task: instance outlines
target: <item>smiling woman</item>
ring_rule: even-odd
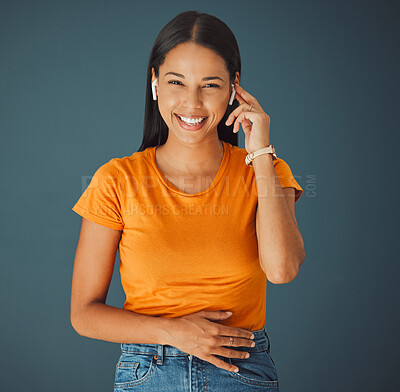
[[[147,85],[150,86],[157,79],[155,88],[158,98],[155,103],[149,87],[146,96],[143,140],[138,152],[150,146],[164,145],[167,141],[171,128],[177,132],[176,137],[182,138],[187,136],[181,130],[175,114],[188,118],[197,117],[207,117],[207,126],[202,129],[202,134],[189,136],[208,140],[212,137],[214,146],[221,139],[233,145],[238,145],[238,136],[232,132],[233,126],[227,126],[225,122],[229,115],[238,105],[238,101],[234,101],[232,105],[227,105],[233,89],[231,85],[240,78],[241,70],[241,61],[239,49],[235,36],[226,24],[214,16],[194,11],[188,11],[180,14],[165,25],[155,40],[150,55],[147,73]]]
[[[129,156],[111,159],[96,171],[89,185],[72,209],[83,217],[74,268],[71,302],[71,322],[80,335],[121,343],[121,355],[116,365],[114,390],[121,392],[140,385],[142,391],[183,391],[192,382],[211,391],[255,391],[263,387],[275,392],[279,390],[277,372],[270,353],[270,340],[265,328],[266,310],[266,283],[273,275],[276,282],[284,282],[273,271],[292,271],[300,259],[301,241],[294,214],[294,204],[303,193],[287,164],[282,158],[272,159],[270,153],[255,157],[253,166],[246,165],[245,160],[250,147],[260,147],[269,140],[269,119],[255,98],[240,86],[241,61],[236,38],[225,23],[210,14],[187,11],[176,16],[159,33],[152,48],[148,66],[143,139],[139,150]],[[126,299],[122,309],[105,305],[117,249],[120,254],[120,276]],[[236,128],[240,122],[246,137],[246,149],[238,148]],[[279,227],[271,232],[266,217]],[[273,252],[273,265],[266,250]],[[282,188],[292,188],[284,194]],[[290,263],[285,270],[283,261]]]
[[[213,50],[192,42],[187,42],[176,46],[167,53],[163,63],[159,67],[157,76],[154,67],[152,67],[152,82],[156,81],[156,92],[158,99],[158,109],[168,128],[168,139],[163,147],[157,151],[160,160],[166,148],[175,155],[177,151],[182,149],[176,146],[180,142],[191,145],[201,142],[204,146],[219,145],[215,143],[218,139],[217,127],[226,112],[231,91],[230,75],[223,58]],[[186,168],[188,172],[199,172],[203,166],[203,162],[192,160],[193,166]],[[202,152],[214,154],[213,148],[197,148],[198,153]],[[194,133],[188,133],[187,130],[194,131],[202,131]],[[205,83],[211,80],[219,83]],[[197,121],[198,124],[190,125]]]

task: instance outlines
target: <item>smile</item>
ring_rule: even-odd
[[[186,130],[197,130],[202,128],[208,117],[199,118],[198,120],[194,120],[190,118],[186,117],[181,118],[179,115],[175,114],[181,127],[185,129]]]

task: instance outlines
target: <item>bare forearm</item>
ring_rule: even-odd
[[[271,155],[265,154],[254,159],[253,163],[259,197],[259,203],[258,207],[259,215],[259,248],[264,270],[271,272],[271,275],[280,276],[283,282],[288,279],[285,277],[291,277],[295,276],[303,259],[304,246],[301,234],[295,221],[292,216],[284,194],[275,171]]]
[[[169,332],[171,328],[175,323],[176,319],[145,315],[122,309],[98,302],[86,306],[71,322],[78,334],[91,338],[112,342],[121,343],[169,344]]]

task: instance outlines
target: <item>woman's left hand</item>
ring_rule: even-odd
[[[245,134],[245,148],[248,153],[250,153],[270,145],[270,117],[265,113],[255,97],[251,95],[236,83],[234,85],[236,93],[235,94],[235,99],[237,99],[240,105],[229,115],[225,125],[230,125],[234,121],[233,133],[239,132],[240,124]],[[252,105],[251,111],[249,111],[250,105]]]

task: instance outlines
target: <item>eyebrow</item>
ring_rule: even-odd
[[[215,76],[210,76],[202,79],[202,81],[206,81],[211,80],[218,79],[222,81],[224,81],[221,77]],[[184,75],[174,72],[168,72],[163,76],[170,75],[168,74],[174,75],[178,77],[185,78]]]

